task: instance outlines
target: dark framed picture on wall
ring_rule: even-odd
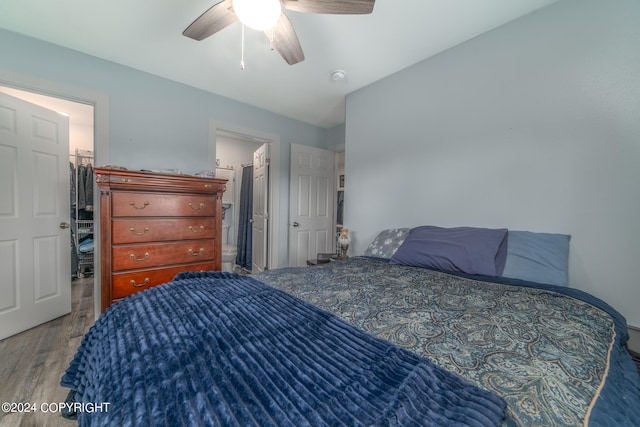
[[[343,174],[341,175],[339,175],[339,187],[342,188],[344,187],[344,181],[345,175]]]

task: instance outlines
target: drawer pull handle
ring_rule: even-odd
[[[204,187],[207,188],[212,188],[212,184],[204,184]]]
[[[150,228],[146,227],[145,226],[142,232],[137,232],[136,233],[135,228],[131,227],[130,230],[132,233],[133,234],[138,236],[142,236],[148,232]]]
[[[200,203],[198,207],[194,207],[192,203],[189,203],[188,205],[191,209],[196,210],[200,210],[204,208],[205,207],[204,203]]]
[[[123,178],[122,177],[121,182],[131,182],[131,179],[129,178]]]
[[[137,262],[141,262],[147,260],[145,259],[149,257],[149,253],[144,253],[143,257],[141,258],[136,258],[135,254],[131,253],[129,256],[131,259]]]
[[[135,280],[131,280],[130,283],[132,286],[137,287],[142,287],[146,285],[150,282],[150,279],[148,277],[143,280],[145,281],[139,284],[136,283]]]
[[[194,233],[198,233],[202,232],[205,228],[205,227],[201,225],[199,228],[195,229],[193,228],[195,227],[191,226],[188,227],[191,232]]]
[[[200,256],[204,252],[204,248],[200,248],[198,252],[196,253],[194,253],[192,249],[189,249],[188,251],[191,256]]]
[[[141,210],[145,208],[149,205],[149,202],[147,201],[144,202],[143,206],[140,207],[136,206],[136,205],[135,201],[132,201],[128,204],[135,209]]]

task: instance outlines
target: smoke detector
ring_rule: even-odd
[[[344,79],[346,74],[345,75],[345,71],[341,70],[335,70],[330,73],[330,79],[333,81],[339,81]]]

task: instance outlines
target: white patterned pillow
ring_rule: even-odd
[[[404,241],[409,231],[409,228],[395,228],[381,231],[365,251],[362,256],[390,259],[399,247]]]

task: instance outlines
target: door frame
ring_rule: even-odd
[[[280,175],[281,171],[280,160],[281,140],[280,135],[268,133],[226,122],[209,119],[209,136],[208,163],[214,170],[216,163],[216,143],[218,131],[248,137],[257,141],[256,142],[270,143],[270,168],[268,206],[269,217],[268,230],[268,248],[267,267],[271,269],[279,267],[280,235],[280,223],[282,218],[280,214]]]
[[[109,164],[109,96],[104,93],[92,91],[86,89],[68,85],[5,69],[0,67],[0,85],[55,98],[63,99],[68,101],[92,105],[94,113],[94,163],[99,164]],[[100,280],[94,280],[94,311],[96,321],[100,313]],[[94,224],[94,241],[99,241],[100,237],[99,221]],[[94,277],[100,277],[100,262],[94,262]],[[97,212],[99,209],[99,192],[94,192],[94,205]],[[94,248],[94,260],[100,259],[99,245]]]

